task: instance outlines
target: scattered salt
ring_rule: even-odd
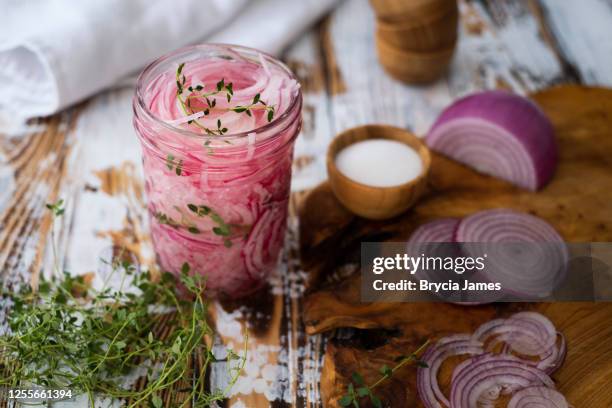
[[[422,162],[417,152],[409,146],[398,141],[385,139],[371,139],[358,142],[350,145],[339,152],[335,160],[336,166],[340,172],[349,178],[362,184],[377,187],[390,187],[400,185],[410,181],[418,177],[422,170]]]

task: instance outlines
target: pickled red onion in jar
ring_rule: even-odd
[[[139,78],[134,104],[134,124],[142,146],[145,183],[152,238],[159,265],[164,270],[178,274],[185,262],[189,264],[191,272],[205,275],[208,290],[211,295],[235,298],[251,293],[262,286],[276,265],[284,240],[290,187],[293,146],[301,125],[301,92],[294,76],[284,64],[256,50],[235,46],[205,44],[179,50],[154,62],[145,69]]]

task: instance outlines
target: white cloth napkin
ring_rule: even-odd
[[[273,55],[277,55],[281,52],[302,32],[339,2],[339,0],[252,0],[229,25],[213,34],[207,41],[222,43],[238,44],[258,49]]]
[[[203,41],[225,42],[252,46],[277,54],[305,28],[333,6],[339,0],[241,0],[28,0],[1,0],[3,4],[0,16],[0,116],[21,119],[52,114],[99,91],[114,85],[131,73],[136,72],[156,57],[187,44]]]

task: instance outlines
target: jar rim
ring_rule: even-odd
[[[297,81],[297,78],[287,65],[273,56],[265,52],[249,47],[224,43],[201,43],[180,48],[157,58],[146,66],[139,75],[137,79],[135,95],[135,102],[147,118],[170,131],[185,136],[203,140],[212,137],[206,134],[178,127],[165,121],[153,114],[145,102],[144,97],[143,90],[145,86],[145,76],[162,63],[172,60],[181,54],[204,49],[208,50],[217,48],[221,50],[228,49],[241,55],[244,53],[252,53],[261,55],[265,58],[269,59],[272,63],[283,69],[290,79]],[[253,133],[261,133],[273,128],[281,123],[292,114],[301,99],[301,92],[299,88],[297,93],[293,95],[289,105],[282,114],[275,118],[270,122],[256,128],[247,131],[236,133],[229,133],[221,135],[215,135],[214,138],[223,140],[228,139],[244,138]]]

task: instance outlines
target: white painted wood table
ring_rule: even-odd
[[[295,42],[282,56],[300,78],[304,94],[304,127],[296,146],[293,182],[293,207],[300,196],[326,178],[324,163],[326,147],[336,132],[365,123],[387,123],[407,128],[422,136],[440,110],[455,98],[478,89],[509,88],[523,94],[565,82],[612,87],[612,0],[502,0],[461,1],[461,34],[457,53],[447,77],[430,86],[416,87],[402,85],[386,75],[378,63],[373,40],[374,18],[366,0],[346,0],[329,16]],[[133,252],[143,266],[153,267],[154,255],[150,245],[142,185],[139,145],[131,124],[131,87],[108,91],[62,114],[36,122],[26,134],[0,136],[0,274],[3,284],[9,287],[27,282],[36,284],[40,275],[49,269],[51,219],[44,205],[61,197],[66,200],[66,213],[56,226],[62,266],[73,274],[95,273],[95,281],[103,280],[104,262],[119,247]],[[319,406],[319,376],[325,344],[323,336],[307,336],[302,330],[300,317],[305,275],[298,262],[296,239],[297,221],[292,210],[284,256],[266,295],[242,305],[213,305],[212,309],[223,344],[239,345],[245,324],[251,333],[247,366],[233,390],[230,407],[275,406]],[[213,367],[212,382],[224,381],[223,367]],[[0,321],[7,311],[1,309]]]

